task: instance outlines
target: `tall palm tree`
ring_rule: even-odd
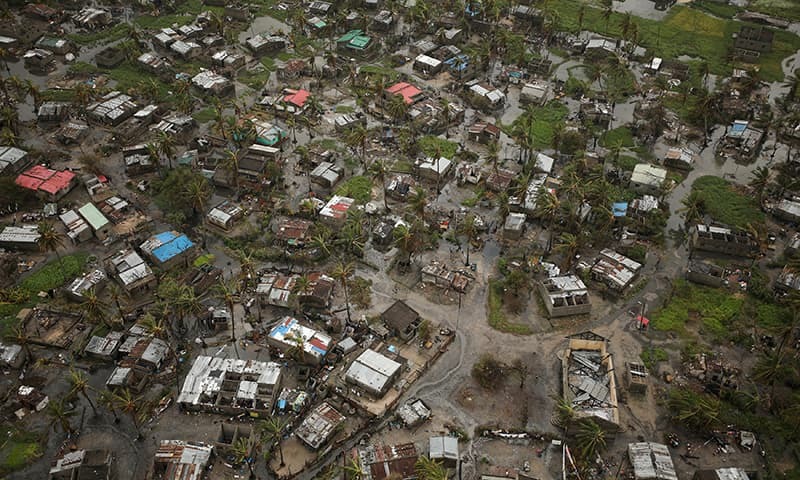
[[[81,309],[89,322],[94,324],[101,323],[108,325],[105,314],[109,307],[98,297],[94,288],[92,288],[83,293],[84,300],[80,305]]]
[[[470,257],[471,243],[477,234],[478,230],[476,224],[476,215],[470,212],[465,217],[463,221],[457,226],[457,234],[462,235],[466,238],[466,247],[465,245],[466,255],[465,266],[470,266]]]
[[[23,325],[20,324],[14,327],[11,332],[4,336],[7,341],[12,342],[20,346],[24,351],[29,362],[35,361],[30,347],[31,343],[31,338],[28,334]]]
[[[419,457],[415,465],[415,470],[417,475],[420,480],[447,480],[449,476],[449,471],[439,462],[423,455]]]
[[[175,155],[175,150],[177,142],[173,135],[163,131],[158,131],[157,145],[159,154],[167,160],[170,171],[173,167],[172,160]]]
[[[183,194],[185,195],[192,207],[194,217],[196,217],[204,212],[207,200],[209,199],[212,193],[211,188],[206,178],[200,175],[195,175],[185,187]]]
[[[284,456],[283,455],[281,441],[283,433],[289,423],[279,417],[271,416],[259,423],[258,429],[264,442],[270,451],[277,445],[280,458],[280,465],[281,467],[285,466]]]
[[[114,397],[114,393],[109,390],[105,389],[99,392],[97,400],[99,405],[103,406],[108,409],[112,414],[114,418],[114,424],[119,423],[120,420],[116,410],[116,405]]]
[[[96,416],[97,412],[95,405],[88,394],[88,390],[91,388],[89,384],[88,378],[85,373],[71,367],[69,375],[69,379],[71,387],[71,394],[79,394],[83,396],[91,406],[94,415]]]
[[[360,148],[360,154],[362,166],[365,170],[367,169],[366,162],[366,150],[368,138],[367,128],[362,125],[358,125],[351,129],[345,138],[345,142],[348,146],[357,150],[357,152]]]
[[[408,113],[409,107],[402,95],[393,95],[390,99],[386,107],[387,112],[392,119],[395,124],[400,122],[406,115]]]
[[[683,206],[677,211],[683,214],[685,225],[687,227],[694,223],[701,221],[703,217],[704,203],[702,198],[698,192],[694,191],[681,201]]]
[[[231,339],[238,359],[238,348],[236,343],[235,326],[235,319],[234,304],[238,297],[238,287],[234,279],[226,280],[221,277],[219,283],[214,288],[216,297],[224,302],[229,312],[231,320]]]
[[[593,420],[589,419],[585,419],[581,421],[575,436],[578,448],[584,460],[588,462],[592,462],[598,453],[606,447],[605,431]]]
[[[771,171],[768,167],[762,166],[755,169],[752,173],[750,181],[748,184],[754,191],[759,201],[759,204],[763,204],[764,195],[771,181]]]
[[[424,219],[425,215],[426,208],[428,204],[426,195],[425,190],[420,187],[417,187],[409,199],[409,203],[412,209],[413,213],[417,214],[420,219]]]
[[[132,422],[137,434],[137,440],[142,438],[140,417],[143,411],[142,404],[142,398],[136,396],[127,388],[114,392],[113,398],[114,403],[117,409],[131,417]]]
[[[63,268],[62,260],[59,252],[59,248],[63,248],[64,242],[64,235],[57,231],[53,225],[47,222],[43,221],[38,224],[37,229],[39,236],[37,242],[39,249],[43,252],[52,252],[56,254],[63,282],[67,281]]]
[[[348,463],[343,468],[345,475],[345,480],[361,480],[365,477],[366,473],[362,467],[360,461],[355,457],[350,457]]]
[[[66,401],[63,397],[58,399],[51,399],[47,406],[47,414],[50,419],[49,425],[55,432],[57,427],[60,427],[63,432],[71,436],[75,434],[76,430],[72,427],[70,419],[76,415],[76,410],[68,406]]]
[[[241,437],[231,446],[231,452],[237,464],[241,464],[243,463],[247,465],[250,473],[250,479],[255,478],[255,473],[253,467],[253,462],[251,458],[251,446],[247,438]]]
[[[383,207],[388,213],[389,207],[386,191],[386,177],[389,173],[389,167],[384,159],[380,159],[373,162],[369,167],[370,174],[372,175],[372,179],[380,184],[383,191]]]
[[[348,279],[355,273],[355,266],[351,263],[344,263],[340,261],[333,270],[332,274],[333,278],[339,281],[342,286],[345,299],[347,318],[347,323],[349,326],[352,322],[351,317],[348,287]]]
[[[564,270],[569,270],[576,255],[580,247],[580,239],[578,235],[568,232],[563,232],[560,236],[557,243],[554,247],[554,251],[561,254],[564,259]]]

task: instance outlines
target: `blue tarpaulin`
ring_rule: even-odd
[[[613,217],[625,217],[627,212],[628,204],[627,202],[615,202],[612,206]]]

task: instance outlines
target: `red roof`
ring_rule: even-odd
[[[47,193],[55,194],[69,187],[75,175],[73,172],[67,171],[60,171],[40,185],[39,189]]]
[[[15,183],[20,187],[32,190],[38,190],[39,186],[44,182],[42,180],[22,174],[17,177]]]
[[[400,82],[386,89],[386,91],[392,94],[399,95],[403,95],[405,103],[410,104],[414,103],[415,97],[422,93],[420,89],[415,86],[405,82]]]
[[[25,172],[22,173],[25,175],[43,180],[47,180],[56,174],[56,171],[48,168],[41,165],[35,165]]]
[[[285,89],[284,91],[285,95],[283,100],[288,103],[291,103],[299,107],[303,107],[305,103],[310,95],[310,92],[302,89],[301,90]]]

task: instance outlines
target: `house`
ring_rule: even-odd
[[[630,180],[630,188],[640,193],[649,194],[659,194],[667,176],[667,171],[663,168],[647,164],[637,164],[632,172]]]
[[[308,100],[310,96],[310,92],[303,89],[295,89],[285,88],[280,95],[272,98],[266,97],[259,102],[260,105],[271,107],[276,115],[300,115],[306,112],[309,106]]]
[[[642,268],[642,264],[633,260],[610,249],[606,248],[601,251],[595,263],[591,268],[590,273],[593,279],[604,283],[612,290],[619,292],[623,291],[632,284],[637,277]]]
[[[425,179],[436,182],[440,182],[450,174],[452,165],[452,161],[444,157],[440,157],[436,159],[429,157],[418,159],[415,162],[415,167],[419,176]]]
[[[228,415],[238,415],[244,413],[254,416],[270,416],[274,410],[282,379],[282,371],[279,363],[214,357],[202,355],[197,357],[185,379],[177,400],[178,405],[185,411],[203,411]]]
[[[88,203],[78,209],[78,212],[84,219],[90,227],[96,238],[101,241],[105,241],[112,233],[112,224],[95,205],[91,203]]]
[[[413,123],[417,126],[418,130],[425,133],[434,134],[443,132],[450,126],[456,124],[460,124],[464,118],[465,109],[459,104],[455,102],[442,102],[432,98],[427,98],[412,104],[409,108],[407,113]]]
[[[395,21],[394,14],[389,10],[380,10],[374,17],[372,23],[374,29],[381,31],[386,31],[390,30],[393,25]]]
[[[95,55],[94,60],[98,67],[108,69],[114,68],[120,65],[126,59],[125,51],[122,49],[115,46],[111,46],[102,50]]]
[[[161,440],[154,456],[154,461],[152,469],[152,477],[167,480],[200,480],[205,477],[205,472],[211,461],[213,454],[213,447],[204,443],[188,442],[180,440]]]
[[[405,200],[416,185],[416,183],[411,175],[404,174],[399,174],[390,178],[385,188],[386,194],[392,198],[401,201]]]
[[[235,71],[245,65],[246,59],[245,55],[235,51],[221,50],[212,55],[212,63],[217,66],[229,72]]]
[[[18,226],[5,226],[0,233],[0,247],[6,248],[32,250],[40,248],[38,242],[40,236],[37,225],[22,225]]]
[[[440,46],[429,40],[424,39],[420,39],[411,45],[411,50],[419,54],[429,54],[438,48]]]
[[[602,101],[594,100],[587,100],[581,102],[579,109],[579,115],[583,120],[585,122],[605,128],[608,128],[613,118],[613,109],[611,104]]]
[[[37,111],[37,122],[41,124],[54,123],[59,123],[68,117],[69,113],[69,104],[62,102],[44,102],[39,107]]]
[[[322,222],[331,228],[337,230],[343,226],[347,217],[347,212],[355,205],[355,200],[351,198],[337,195],[334,195],[324,206],[319,212],[319,217]]]
[[[503,227],[503,234],[506,239],[511,240],[518,240],[521,238],[524,231],[525,224],[527,217],[525,213],[512,213],[507,214]]]
[[[165,27],[167,28],[162,28],[159,32],[154,35],[154,41],[156,45],[166,49],[174,42],[181,38],[177,31],[169,27]]]
[[[49,22],[55,20],[61,16],[62,12],[42,3],[30,3],[25,6],[23,12],[26,16],[37,19]]]
[[[170,69],[171,65],[167,59],[150,52],[144,52],[137,59],[138,64],[147,71],[154,74],[161,74]]]
[[[588,314],[591,310],[591,303],[586,285],[580,278],[574,275],[565,275],[563,276],[551,277],[539,282],[539,291],[546,309],[550,318],[566,316]]]
[[[211,209],[207,215],[207,219],[210,224],[215,225],[226,231],[233,227],[236,221],[237,221],[244,216],[244,210],[238,205],[229,200],[225,200]]]
[[[86,450],[82,449],[80,450],[68,451],[59,458],[54,461],[49,471],[49,480],[82,480],[86,479],[99,480],[110,480],[115,477],[113,474],[113,465],[114,457],[111,451],[102,449]]]
[[[290,218],[282,221],[277,227],[276,236],[277,241],[290,247],[303,247],[311,235],[311,230],[313,226],[313,222],[307,220]]]
[[[587,418],[594,420],[600,427],[607,431],[616,431],[620,424],[614,368],[612,355],[607,351],[605,338],[590,331],[568,336],[569,342],[562,358],[562,388],[564,399],[572,408],[576,420]]]
[[[419,313],[402,300],[396,300],[390,307],[381,314],[381,319],[391,334],[403,340],[407,341],[413,338],[416,334],[421,321]]]
[[[311,272],[304,275],[308,281],[308,286],[306,290],[298,290],[296,294],[301,305],[313,308],[324,309],[329,307],[331,299],[336,282],[333,278],[320,272]]]
[[[313,410],[303,421],[295,431],[296,436],[305,444],[310,448],[314,450],[318,449],[332,438],[337,431],[337,427],[345,421],[346,417],[337,411],[328,401],[324,401]]]
[[[496,192],[505,192],[509,190],[513,181],[517,178],[518,174],[510,170],[502,169],[498,169],[491,172],[486,179],[485,183],[488,190]]]
[[[73,209],[60,214],[59,217],[65,227],[67,237],[75,244],[89,240],[92,236],[92,231],[85,219]]]
[[[254,55],[259,56],[285,49],[289,42],[285,37],[281,36],[262,33],[249,38],[245,41],[245,45],[252,51]]]
[[[754,159],[759,153],[763,144],[766,139],[766,135],[763,130],[754,127],[749,121],[739,120],[735,120],[732,124],[727,127],[725,135],[718,143],[717,148],[717,154],[725,158],[735,158],[743,161]]]
[[[743,25],[740,30],[735,36],[733,45],[735,54],[746,61],[752,62],[756,62],[761,55],[771,51],[774,37],[774,32],[770,29],[763,27],[755,27]]]
[[[537,105],[542,105],[546,102],[549,91],[549,85],[544,82],[531,82],[524,84],[520,92],[520,102]]]
[[[628,455],[630,464],[633,469],[633,478],[636,480],[677,480],[677,476],[673,462],[668,447],[664,444],[649,442],[628,443]]]
[[[612,40],[600,37],[590,39],[584,48],[584,52],[587,57],[601,58],[611,56],[617,53],[617,43]]]
[[[248,181],[255,184],[259,184],[263,181],[270,181],[273,179],[264,179],[268,165],[276,161],[280,154],[280,149],[273,147],[255,144],[243,150],[240,150],[239,154],[237,170],[240,180]],[[218,166],[217,173],[221,170]]]
[[[192,77],[191,81],[194,86],[204,93],[222,97],[232,95],[235,91],[234,83],[229,80],[225,77],[210,70],[203,70],[193,77]]]
[[[435,76],[442,70],[443,62],[437,59],[424,54],[420,54],[414,59],[413,68],[414,70],[426,76]]]
[[[342,132],[358,126],[366,127],[367,119],[363,113],[358,112],[351,114],[343,114],[337,115],[334,119],[334,125],[337,132]]]
[[[75,44],[66,39],[47,36],[42,36],[35,44],[35,48],[47,50],[58,55],[64,55],[68,53],[76,51],[76,47]]]
[[[156,279],[151,269],[137,253],[131,250],[123,250],[111,258],[108,263],[109,267],[108,270],[113,273],[118,281],[129,294],[134,294],[149,290],[156,285]]]
[[[155,171],[158,167],[158,163],[153,158],[147,145],[145,144],[140,144],[123,147],[122,152],[123,160],[125,167],[126,174],[130,176],[138,175]]]
[[[402,369],[403,365],[371,349],[367,349],[360,354],[350,365],[346,371],[345,376],[346,381],[357,386],[362,389],[370,395],[377,398],[383,397],[399,376]]]
[[[53,53],[47,50],[37,48],[26,51],[22,56],[25,68],[31,72],[35,73],[44,74],[55,68],[55,57]]]
[[[471,277],[467,277],[463,272],[451,271],[448,267],[441,263],[433,260],[431,263],[423,267],[421,271],[421,279],[423,283],[430,284],[447,289],[453,289],[458,292],[465,293]]]
[[[436,436],[429,438],[429,458],[438,462],[449,468],[456,468],[460,460],[458,444],[458,438],[451,436]]]
[[[483,121],[478,121],[468,128],[468,137],[470,141],[486,145],[495,142],[499,142],[501,130],[497,126],[491,123]]]
[[[90,128],[84,122],[76,121],[69,121],[54,133],[53,137],[64,145],[69,145],[79,143],[88,132]]]
[[[773,215],[782,220],[789,222],[796,223],[800,222],[800,202],[795,199],[782,199],[778,204],[773,207],[772,211]]]
[[[184,234],[179,233],[175,231],[167,231],[154,235],[140,245],[141,251],[150,258],[153,263],[162,268],[169,268],[178,263],[183,262],[187,263],[194,252],[194,243]]]
[[[0,174],[12,174],[17,173],[27,167],[31,162],[28,152],[19,148],[11,146],[0,146]]]
[[[326,15],[335,11],[335,7],[334,4],[324,1],[315,0],[311,2],[308,8],[311,13],[317,15]]]
[[[104,287],[107,281],[107,277],[104,271],[98,268],[96,268],[83,275],[76,278],[66,288],[66,292],[73,300],[81,302],[85,300],[85,295],[89,290],[99,293]]]
[[[465,84],[467,91],[467,95],[474,105],[478,108],[491,111],[505,107],[506,96],[502,91],[494,87],[484,83],[479,83],[476,79]]]
[[[267,342],[274,347],[286,354],[290,353],[295,355],[305,363],[318,365],[324,363],[326,357],[332,346],[332,338],[326,334],[300,324],[298,320],[292,317],[286,316],[275,325],[268,335]]]
[[[88,6],[81,9],[72,19],[77,26],[85,28],[89,30],[93,30],[102,28],[112,23],[113,19],[112,15],[109,11],[102,9]]]
[[[26,189],[34,191],[41,197],[51,202],[55,202],[61,199],[73,189],[77,184],[76,176],[73,172],[64,170],[58,171],[39,165],[35,165],[18,176],[15,181],[16,185]]]
[[[330,189],[340,180],[344,174],[344,170],[340,167],[328,162],[322,162],[313,169],[310,173],[310,177],[311,181],[323,187]]]
[[[718,288],[728,285],[727,272],[725,268],[719,266],[709,262],[696,260],[690,260],[687,270],[686,275],[687,280],[700,284]]]
[[[138,110],[138,106],[134,103],[131,97],[118,91],[112,91],[104,96],[98,101],[91,104],[87,107],[87,114],[90,119],[102,124],[115,126],[130,117]]]
[[[681,170],[689,170],[693,169],[697,159],[697,154],[687,148],[677,147],[671,147],[664,156],[663,162],[665,166]]]
[[[267,121],[258,119],[255,119],[251,121],[256,130],[256,143],[267,147],[277,147],[288,138],[288,132],[287,132],[276,125]],[[258,153],[275,157],[277,157],[280,152],[278,148],[274,148],[271,150],[259,150]]]
[[[26,350],[20,345],[4,343],[0,340],[0,368],[7,369],[21,369],[27,359]]]
[[[344,54],[362,57],[373,51],[375,43],[371,37],[367,35],[362,29],[354,29],[349,31],[337,39],[337,51]]]
[[[404,82],[399,82],[387,88],[384,92],[384,96],[388,101],[394,96],[398,95],[402,96],[406,104],[410,105],[422,99],[423,95],[423,91],[411,84]]]
[[[410,429],[416,427],[431,417],[432,413],[430,408],[420,399],[406,402],[395,410],[396,416],[403,422],[406,427]]]
[[[751,233],[743,230],[721,226],[699,224],[692,228],[691,234],[692,248],[698,250],[721,253],[734,256],[753,258],[760,252],[760,246]]]
[[[268,273],[261,277],[256,289],[256,294],[262,305],[270,305],[289,309],[291,297],[296,289],[296,282],[298,277],[293,275],[285,275],[278,273]]]
[[[691,480],[750,480],[750,477],[744,469],[736,467],[722,467],[724,468],[696,470]]]
[[[123,332],[115,331],[111,331],[104,336],[93,335],[84,349],[84,355],[96,358],[106,361],[113,361],[116,357],[123,339]]]
[[[362,480],[385,480],[389,479],[404,480],[410,480],[418,478],[414,467],[419,456],[414,443],[406,443],[395,445],[385,445],[381,444],[359,445],[346,452],[348,464],[355,463],[363,473]]]

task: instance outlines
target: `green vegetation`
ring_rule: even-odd
[[[364,204],[370,201],[372,190],[372,182],[370,178],[365,176],[354,176],[349,179],[338,187],[335,191],[336,194],[352,198],[358,203]]]
[[[151,82],[156,85],[157,101],[168,101],[174,97],[168,93],[170,90],[170,86],[158,78],[135,65],[129,62],[125,62],[109,71],[109,78],[117,82],[117,88],[122,91],[127,91],[139,88],[143,85]]]
[[[254,68],[241,71],[238,76],[238,80],[254,90],[261,90],[268,81],[272,72],[276,70],[275,62],[273,58],[265,57],[260,60],[261,67],[257,66]]]
[[[194,260],[193,265],[195,267],[201,267],[207,265],[213,264],[215,257],[212,253],[207,253],[200,256]]]
[[[421,151],[426,155],[432,157],[439,157],[439,156],[451,159],[455,156],[458,147],[457,143],[449,141],[439,137],[429,135],[423,137],[418,140],[418,145]]]
[[[600,145],[604,147],[610,147],[618,145],[629,148],[634,146],[634,140],[633,135],[630,129],[626,127],[619,127],[609,130],[602,134],[599,140]]]
[[[74,63],[70,65],[68,69],[70,73],[77,74],[85,74],[87,75],[96,73],[100,70],[97,66],[86,62],[79,62]]]
[[[335,113],[340,114],[347,114],[352,113],[355,111],[354,107],[353,107],[349,105],[337,105],[335,108]]]
[[[748,9],[760,12],[779,18],[787,20],[796,21],[800,21],[800,4],[798,4],[797,0],[753,0],[748,5]]]
[[[690,5],[694,8],[704,11],[712,15],[725,19],[730,19],[744,10],[740,7],[726,3],[722,3],[711,0],[695,0]]]
[[[654,348],[650,347],[643,350],[640,356],[641,360],[648,370],[654,371],[654,370],[658,362],[664,362],[669,360],[669,356],[667,352],[660,348]]]
[[[75,91],[72,89],[48,89],[41,92],[41,99],[44,101],[49,101],[72,102],[75,100]]]
[[[0,304],[0,317],[14,317],[22,308],[34,306],[37,302],[39,292],[59,288],[82,272],[88,255],[84,253],[62,256],[61,262],[55,259],[23,280],[18,287],[26,301],[22,303],[10,303]],[[4,327],[13,326],[14,321],[4,322]]]
[[[134,21],[135,24],[144,29],[151,30],[156,30],[169,27],[178,26],[182,26],[190,23],[195,19],[195,15],[171,14],[173,15],[162,15],[154,17],[155,16],[146,15],[138,16]]]
[[[69,39],[78,44],[85,45],[89,45],[99,43],[108,43],[125,38],[128,34],[131,27],[127,24],[123,23],[119,23],[114,26],[93,32],[79,33],[75,33],[67,35]]]
[[[386,77],[392,81],[396,81],[399,76],[399,72],[391,68],[385,67],[378,65],[365,65],[360,67],[359,72],[369,75],[381,75]]]
[[[621,155],[613,161],[614,165],[619,168],[625,171],[633,171],[636,165],[640,163],[639,158],[628,155]]]
[[[692,192],[697,194],[701,203],[702,212],[709,215],[716,221],[738,228],[746,228],[750,225],[764,223],[764,214],[760,209],[755,198],[736,191],[732,185],[724,179],[713,176],[704,176],[697,179],[692,186]]]
[[[559,125],[563,123],[568,113],[568,108],[560,102],[554,100],[543,106],[530,108],[516,119],[511,126],[512,131],[516,132],[520,135],[526,135],[532,148],[538,149],[551,148],[553,143],[555,132]]]
[[[488,322],[491,327],[501,332],[519,335],[530,335],[532,332],[529,326],[509,321],[503,310],[503,303],[504,287],[502,281],[495,279],[489,281],[488,304]]]
[[[677,280],[673,287],[673,292],[670,302],[663,308],[652,315],[651,322],[652,327],[657,330],[675,332],[683,335],[687,335],[687,326],[692,319],[699,319],[701,323],[701,333],[708,334],[715,338],[723,338],[730,333],[728,328],[741,310],[745,298],[740,295],[732,295],[726,290],[694,285],[682,280]]]
[[[0,447],[0,477],[22,468],[41,456],[42,452],[40,442],[36,435],[26,430],[18,430],[13,425],[7,424],[2,424],[2,430],[4,433],[4,440]]]
[[[658,56],[672,59],[685,55],[702,59],[708,62],[711,72],[717,74],[728,75],[730,71],[728,52],[733,34],[738,32],[743,23],[709,15],[697,9],[684,6],[674,6],[662,21],[648,19],[632,16],[631,20],[636,24],[639,42]],[[800,48],[800,37],[786,31],[775,30],[775,39],[772,52],[760,57],[760,74],[766,81],[776,81],[784,78],[780,62]],[[603,10],[586,5],[581,28],[618,38],[622,37],[622,24],[626,14],[613,12],[607,20],[603,18]],[[584,2],[548,2],[543,7],[552,13],[560,29],[576,32],[579,26],[580,9]],[[766,2],[789,1],[787,0],[762,0]],[[798,9],[794,6],[795,16]]]
[[[215,109],[211,107],[207,107],[194,113],[192,117],[197,123],[203,124],[213,120],[216,116]]]

